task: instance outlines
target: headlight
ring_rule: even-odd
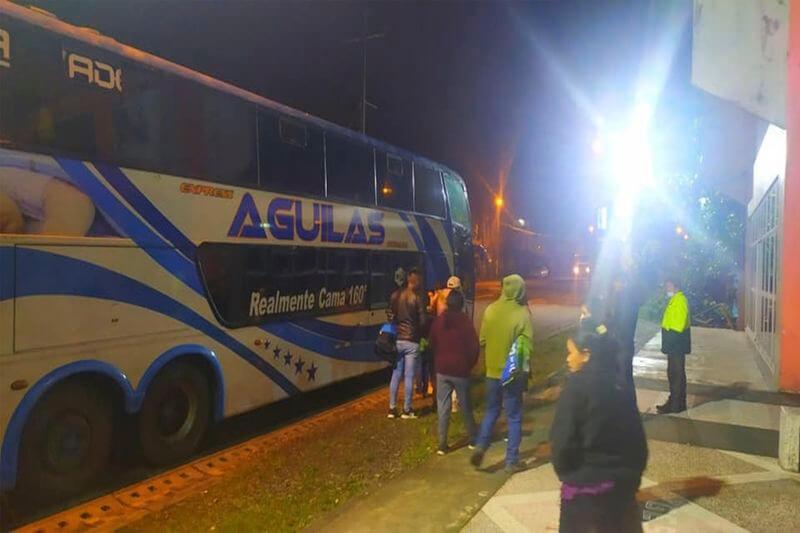
[[[580,272],[580,270],[578,266],[575,266],[573,269],[573,274],[577,276]]]

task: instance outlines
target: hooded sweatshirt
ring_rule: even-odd
[[[532,344],[532,326],[525,293],[525,282],[521,276],[514,274],[503,278],[501,296],[494,302],[488,306],[484,314],[480,332],[480,344],[485,350],[486,377],[496,379],[500,379],[507,356],[514,341],[520,336],[526,338],[527,342],[521,343],[527,352],[522,357],[530,357],[530,348]]]

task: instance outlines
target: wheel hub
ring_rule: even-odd
[[[192,395],[187,392],[183,387],[175,386],[167,392],[159,406],[158,412],[157,429],[162,438],[169,440],[176,440],[182,438],[193,428],[197,407]]]
[[[86,418],[80,413],[69,411],[60,414],[50,426],[47,432],[45,444],[46,450],[46,462],[53,471],[64,473],[80,468],[85,462],[91,445],[91,426]]]

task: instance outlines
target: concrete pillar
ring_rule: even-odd
[[[786,115],[787,135],[787,162],[784,193],[781,257],[780,314],[780,356],[779,385],[782,390],[800,392],[800,256],[797,252],[800,248],[800,0],[792,0],[789,9],[789,36],[787,66]]]
[[[781,468],[795,472],[800,472],[800,408],[794,407],[782,406],[780,414],[779,453],[778,461]]]

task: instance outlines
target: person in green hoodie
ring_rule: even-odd
[[[512,344],[516,341],[521,360],[530,358],[532,342],[532,328],[531,317],[527,304],[525,281],[516,273],[502,279],[502,292],[500,297],[487,307],[483,317],[479,338],[481,347],[485,355],[486,377],[486,411],[479,432],[471,462],[477,469],[481,465],[485,452],[489,447],[494,426],[500,414],[501,408],[505,409],[508,426],[508,440],[505,460],[507,472],[514,473],[522,469],[519,459],[519,450],[522,428],[522,401],[527,379],[516,379],[504,386],[500,379]]]

